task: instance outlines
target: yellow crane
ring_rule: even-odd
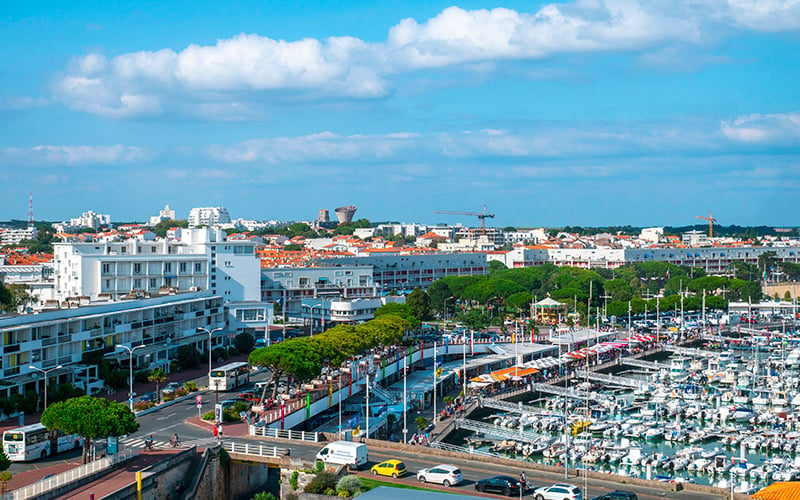
[[[493,214],[486,214],[486,208],[485,204],[481,213],[468,212],[456,211],[437,211],[434,213],[441,214],[458,215],[462,215],[477,216],[480,221],[481,225],[481,234],[485,234],[485,218],[493,218],[496,216]]]

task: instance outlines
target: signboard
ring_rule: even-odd
[[[202,408],[202,396],[197,394],[196,399],[197,408],[200,409]]]
[[[221,404],[217,403],[216,405],[215,403],[215,422],[222,422],[223,420],[223,409]]]

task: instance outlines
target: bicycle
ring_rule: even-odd
[[[178,448],[182,446],[181,440],[172,438],[171,440],[170,438],[170,444],[172,448]]]
[[[145,441],[145,449],[149,451],[154,451],[155,449],[154,443],[151,441]]]

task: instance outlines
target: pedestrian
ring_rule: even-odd
[[[216,424],[214,424],[213,427],[213,436],[214,438],[218,438],[218,428]]]
[[[218,436],[217,436],[219,440],[221,440],[223,436],[223,431],[221,423],[218,427]]]

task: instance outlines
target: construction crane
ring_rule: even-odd
[[[456,215],[460,215],[477,216],[480,221],[481,225],[481,235],[485,234],[485,218],[493,218],[496,216],[493,214],[486,214],[486,208],[485,204],[481,213],[468,212],[456,211],[437,211],[434,213],[441,214]]]
[[[709,212],[709,216],[708,217],[700,216],[696,216],[696,218],[700,219],[707,220],[709,224],[709,238],[713,238],[713,226],[716,221],[717,223],[717,221],[713,216],[711,212]]]

